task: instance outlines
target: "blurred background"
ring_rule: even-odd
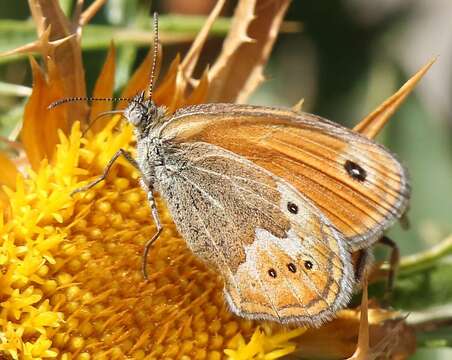
[[[398,89],[408,78],[434,56],[439,58],[378,139],[396,154],[409,169],[412,185],[412,199],[409,217],[411,227],[404,231],[397,224],[389,234],[400,246],[403,254],[410,254],[430,247],[452,233],[452,2],[448,0],[332,0],[326,1],[298,0],[293,2],[286,17],[285,30],[279,37],[265,73],[267,80],[248,101],[253,104],[291,106],[304,97],[303,109],[351,127]],[[84,56],[88,93],[92,90],[113,34],[118,48],[117,61],[117,89],[119,90],[146,52],[151,36],[151,21],[149,15],[149,1],[129,0],[110,0],[91,22],[83,36]],[[208,14],[215,1],[205,0],[167,0],[153,2],[152,8],[162,15],[160,25],[164,47],[163,72],[177,53],[184,53],[203,22],[199,15]],[[27,57],[0,57],[0,136],[12,139],[18,134],[24,104],[30,92],[31,78]],[[28,43],[36,38],[32,21],[22,23],[30,17],[26,0],[9,1],[0,0],[0,53]],[[222,39],[227,29],[227,22],[220,19],[203,53],[202,64],[212,63],[221,48]],[[452,359],[452,349],[420,349],[414,359]],[[224,17],[232,15],[235,2],[230,1],[223,12]],[[59,1],[69,13],[72,8],[74,0]],[[452,316],[450,305],[435,310]],[[192,15],[183,18],[176,14]]]

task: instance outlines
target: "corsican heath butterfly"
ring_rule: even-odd
[[[111,160],[100,178],[75,192],[88,190],[104,179],[116,159],[123,155],[141,174],[141,184],[148,197],[156,232],[145,246],[142,269],[145,277],[148,250],[163,230],[154,198],[157,192],[165,200],[177,228],[194,254],[213,267],[223,276],[225,298],[234,314],[248,318],[316,326],[332,318],[337,311],[347,305],[369,255],[369,248],[382,238],[383,231],[403,215],[408,203],[409,189],[406,171],[396,158],[381,145],[344,127],[314,115],[290,110],[269,107],[216,103],[185,107],[169,116],[151,100],[157,56],[155,52],[149,90],[141,92],[131,99],[67,98],[53,103],[50,107],[77,100],[129,100],[128,106],[121,115],[134,126],[137,145],[137,159],[121,148]],[[155,44],[158,43],[157,16],[154,16]],[[352,254],[360,254],[358,260],[352,261]]]

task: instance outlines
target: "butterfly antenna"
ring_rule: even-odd
[[[48,107],[48,109],[52,109],[63,104],[72,102],[85,101],[105,101],[109,102],[118,101],[129,101],[133,100],[129,98],[117,97],[119,98],[108,97],[104,98],[88,97],[70,97],[68,98],[63,98],[55,101],[51,103]]]
[[[158,53],[159,42],[158,25],[158,13],[154,11],[153,18],[154,40],[153,59],[151,71],[149,87],[148,92],[149,99],[153,100],[152,99],[155,75],[157,63]]]

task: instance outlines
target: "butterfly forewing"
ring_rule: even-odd
[[[402,215],[406,208],[409,194],[406,172],[394,156],[378,144],[343,127],[313,115],[274,108],[224,104],[207,104],[186,108],[175,114],[161,130],[161,137],[175,143],[187,143],[198,141],[214,144],[246,158],[287,182],[312,201],[315,205],[349,241],[354,249],[364,248],[376,241],[383,231]]]
[[[226,298],[233,312],[245,317],[317,325],[332,317],[337,310],[346,305],[352,291],[353,279],[349,249],[343,237],[308,199],[284,180],[245,158],[212,144],[196,141],[187,143],[166,142],[164,148],[165,166],[156,169],[157,189],[165,199],[178,229],[194,253],[215,267],[224,277]]]

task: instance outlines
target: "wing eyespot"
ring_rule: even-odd
[[[295,264],[291,263],[290,263],[288,264],[287,265],[287,266],[290,272],[295,273],[296,273],[297,269]]]
[[[347,172],[352,178],[361,182],[365,181],[367,176],[367,172],[358,164],[352,161],[348,160],[344,163],[344,167]]]
[[[287,208],[289,212],[293,214],[297,214],[299,209],[298,206],[294,203],[289,201],[287,204]]]
[[[310,270],[312,269],[314,265],[313,264],[310,260],[306,260],[305,262],[304,260],[304,266],[306,270]]]
[[[275,269],[271,268],[268,271],[269,276],[273,278],[276,278],[277,277],[277,273]]]

